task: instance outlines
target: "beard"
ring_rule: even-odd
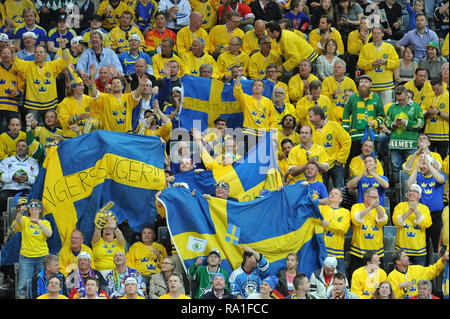
[[[370,92],[370,88],[364,87],[359,87],[358,89],[358,93],[360,97],[365,98],[369,96]]]

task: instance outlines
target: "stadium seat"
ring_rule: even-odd
[[[443,298],[443,292],[442,288],[443,278],[443,272],[441,272],[437,277],[432,280],[433,288],[433,294],[438,297],[441,298]],[[433,264],[437,262],[439,259],[440,258],[438,254],[434,252],[433,257]]]
[[[9,227],[14,220],[17,214],[16,205],[14,197],[9,197],[7,201],[7,211],[2,213],[3,225],[3,237],[4,239],[6,235]]]

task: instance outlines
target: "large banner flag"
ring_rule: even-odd
[[[193,171],[186,172],[182,172],[175,174],[175,182],[180,183],[182,182],[187,183],[190,188],[205,194],[215,194],[215,184],[221,181],[227,182],[230,186],[230,196],[242,201],[247,201],[255,199],[263,189],[274,190],[283,185],[281,175],[278,169],[278,163],[276,157],[276,151],[274,151],[276,141],[272,139],[272,133],[266,133],[260,138],[258,143],[243,157],[232,164],[227,166],[197,173]]]
[[[53,229],[54,235],[48,240],[49,250],[58,252],[60,247],[54,246],[69,244],[71,232],[75,229],[79,229],[84,233],[85,243],[90,243],[94,230],[94,220],[97,211],[110,201],[115,203],[111,210],[116,217],[119,224],[126,220],[131,228],[136,232],[140,232],[143,225],[153,225],[156,217],[155,195],[157,191],[164,189],[165,185],[164,164],[164,146],[160,141],[159,137],[136,135],[100,130],[96,130],[88,134],[61,142],[58,146],[49,148],[43,166],[33,187],[30,198],[34,198],[42,200],[46,213],[51,215],[57,230]],[[7,244],[14,245],[14,235]]]
[[[231,83],[227,83],[214,79],[209,79],[195,76],[187,75],[180,80],[184,89],[183,105],[179,116],[181,127],[190,130],[193,126],[194,121],[201,121],[201,131],[205,131],[207,127],[214,127],[214,121],[217,117],[221,116],[227,119],[227,127],[234,128],[242,127],[243,123],[243,115],[241,106],[236,100],[233,95],[234,81]],[[274,88],[274,83],[264,80],[265,85],[263,95],[270,99]],[[252,90],[253,80],[241,80],[242,88],[245,94],[252,94]]]
[[[312,272],[322,266],[327,253],[323,237],[323,228],[320,224],[322,217],[318,207],[318,201],[311,198],[313,193],[310,187],[298,184],[286,186],[280,191],[273,191],[263,197],[252,201],[240,203],[213,197],[206,199],[199,193],[192,195],[190,190],[184,187],[171,187],[163,191],[158,200],[166,207],[168,227],[174,243],[186,269],[190,267],[198,257],[202,256],[206,257],[212,248],[218,248],[222,255],[222,267],[230,273],[241,265],[243,252],[242,246],[248,246],[263,254],[270,263],[269,273],[275,275],[281,268],[286,267],[285,260],[287,255],[292,252],[296,253],[299,258],[298,270],[310,276]]]

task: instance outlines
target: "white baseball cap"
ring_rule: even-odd
[[[4,33],[0,33],[0,42],[9,42],[9,38],[8,35]]]
[[[37,39],[37,35],[34,32],[28,31],[26,32],[22,35],[23,40],[24,39],[26,38],[24,37],[34,37],[32,38]]]
[[[130,36],[130,40],[136,40],[141,41],[141,38],[138,34],[134,33]]]

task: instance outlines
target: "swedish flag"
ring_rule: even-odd
[[[158,198],[166,208],[168,227],[177,250],[187,269],[200,256],[206,256],[212,248],[218,248],[222,254],[222,267],[229,272],[239,267],[242,261],[243,250],[240,246],[248,246],[263,254],[270,263],[269,272],[274,275],[285,266],[285,257],[292,252],[297,253],[299,260],[298,270],[309,275],[321,266],[326,256],[326,249],[323,239],[323,228],[319,225],[322,216],[318,208],[318,201],[311,198],[312,192],[309,187],[298,184],[286,186],[280,191],[273,191],[266,196],[252,201],[239,203],[212,197],[207,200],[198,193],[193,196],[189,190],[183,187],[172,187],[164,190]]]
[[[278,168],[278,164],[274,150],[276,142],[271,137],[271,133],[266,133],[260,138],[258,143],[242,158],[230,165],[215,169],[201,172],[197,174],[193,171],[187,172],[182,172],[175,174],[175,183],[184,182],[188,184],[190,188],[206,194],[214,194],[215,190],[214,185],[220,181],[226,181],[230,186],[230,196],[242,201],[246,201],[253,200],[263,189],[274,190],[283,184]]]
[[[209,127],[214,127],[214,121],[217,117],[221,116],[227,119],[227,127],[234,128],[242,127],[243,123],[243,115],[241,107],[234,97],[233,93],[234,83],[225,83],[218,80],[186,75],[181,80],[184,90],[183,106],[179,116],[181,127],[188,129],[192,128],[194,121],[200,121],[202,131]],[[274,83],[265,80],[263,95],[270,99],[274,88]],[[244,93],[248,94],[252,94],[252,88],[253,80],[241,80]]]
[[[49,148],[42,168],[32,189],[30,198],[34,198],[42,200],[48,218],[55,221],[52,227],[54,234],[48,241],[49,251],[57,254],[62,245],[69,244],[71,232],[75,229],[80,229],[84,234],[85,244],[89,244],[94,231],[94,222],[96,211],[110,201],[114,201],[115,205],[113,210],[119,224],[127,219],[129,226],[138,233],[144,225],[153,225],[156,216],[155,195],[158,190],[162,190],[165,186],[164,165],[164,146],[158,137],[135,135],[102,130],[98,130],[69,140],[65,140],[56,146]],[[13,240],[10,245],[14,244]]]

